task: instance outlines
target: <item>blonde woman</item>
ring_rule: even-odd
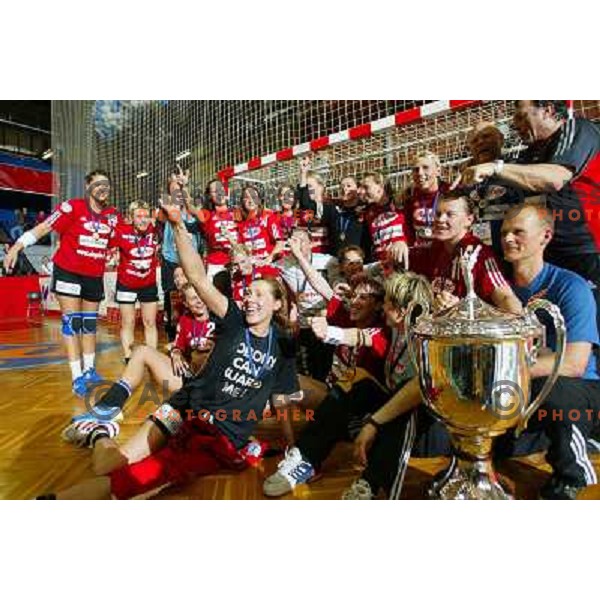
[[[412,411],[387,421],[387,410],[385,405],[368,417],[355,443],[355,458],[364,469],[360,477],[342,495],[343,500],[372,499],[381,491],[391,498],[399,497],[417,430],[417,410]],[[391,394],[395,394],[417,375],[408,353],[405,321],[410,304],[414,302],[427,312],[433,303],[433,295],[430,283],[423,276],[410,272],[395,274],[385,282],[384,310],[387,322],[392,329],[392,342],[386,358],[385,368],[386,384]],[[446,453],[448,439],[440,425],[431,430],[439,443],[433,453]],[[424,436],[422,444],[432,446],[432,441]],[[425,414],[422,419],[432,421]]]
[[[150,217],[150,206],[144,202],[132,202],[129,207],[128,214],[131,223],[123,223],[118,226],[111,241],[111,246],[119,250],[119,264],[117,274],[116,301],[119,305],[121,316],[121,330],[120,334],[124,355],[124,362],[127,363],[131,357],[135,336],[136,303],[140,303],[144,330],[145,344],[150,347],[156,349],[158,336],[156,322],[158,302],[157,279],[157,239],[155,229]]]

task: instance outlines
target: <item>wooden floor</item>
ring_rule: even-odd
[[[69,371],[62,356],[59,320],[48,319],[39,326],[8,330],[0,328],[0,499],[28,499],[40,494],[65,488],[91,475],[89,450],[77,449],[61,441],[59,434],[72,415],[82,411],[84,404],[71,393]],[[197,479],[183,486],[168,489],[158,495],[157,499],[263,499],[261,490],[264,476],[273,473],[280,458],[275,456],[264,460],[259,467],[240,473],[225,473]],[[285,499],[337,499],[357,475],[351,460],[350,444],[340,444],[325,465],[322,479],[309,486],[300,486]],[[541,455],[508,461],[500,465],[500,471],[513,487],[517,498],[535,498],[549,471]],[[111,325],[101,325],[99,335],[100,352],[97,360],[98,372],[114,381],[122,370],[117,328]],[[412,459],[405,483],[404,492],[405,498],[421,498],[432,475],[445,465],[445,459]],[[129,400],[120,438],[125,441],[135,430],[152,407],[151,403],[140,406],[140,390]],[[279,425],[273,421],[260,424],[257,436],[281,447]],[[600,460],[594,456],[596,469],[600,472]]]

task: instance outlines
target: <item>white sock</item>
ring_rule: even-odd
[[[95,358],[95,353],[89,354],[85,354],[84,352],[83,357],[83,368],[84,372],[86,372],[91,369],[94,368]]]
[[[82,375],[82,369],[80,360],[75,360],[77,361],[70,361],[69,364],[71,371],[72,375],[72,379],[73,381]]]

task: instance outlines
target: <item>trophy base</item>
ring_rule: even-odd
[[[432,499],[453,500],[509,500],[514,498],[502,487],[491,461],[491,438],[478,440],[462,438],[452,435],[453,442],[456,449],[449,467],[437,475],[428,491],[428,497]],[[475,456],[470,452],[464,452],[465,446],[472,450],[476,447],[478,451]]]

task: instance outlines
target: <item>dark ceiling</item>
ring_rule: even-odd
[[[12,121],[24,125],[50,131],[51,127],[51,102],[44,100],[12,100],[10,101],[0,101],[0,119]]]

